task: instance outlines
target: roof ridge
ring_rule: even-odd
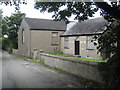
[[[81,22],[78,22],[71,27],[70,29],[66,30],[66,32],[62,35],[71,35],[75,33],[78,34],[79,33],[84,34],[88,33],[92,34],[99,33],[100,32],[101,34],[101,31],[105,31],[103,30],[105,26],[105,25],[109,22],[102,17],[99,17],[97,18],[85,20]]]
[[[37,18],[26,17],[23,19],[32,19],[36,20],[34,19],[38,20],[42,20],[51,21],[56,21],[52,19],[49,19]],[[64,22],[62,21],[57,21],[60,22]]]
[[[38,29],[36,30],[42,29],[40,30],[45,29],[45,30],[48,29],[52,30],[50,29],[55,30],[66,30],[66,27],[65,22],[61,21],[55,21],[47,19],[33,18],[25,17],[24,19],[26,22],[26,24],[27,22],[30,27],[30,29]]]

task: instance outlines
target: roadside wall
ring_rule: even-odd
[[[56,56],[43,53],[41,53],[40,56],[40,60],[43,60],[45,64],[59,69],[63,70],[67,72],[78,76],[83,77],[87,79],[88,79],[102,83],[104,83],[102,79],[101,75],[98,68],[98,63],[86,61],[79,60],[66,57]]]
[[[12,49],[12,52],[17,55],[18,55],[18,50],[16,49]]]

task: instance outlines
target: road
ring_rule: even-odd
[[[0,90],[2,89],[2,53],[0,48]]]
[[[3,52],[2,55],[2,88],[82,88],[82,86],[78,81],[78,79],[71,75],[65,74],[67,73],[62,73],[49,69],[43,65],[37,64],[30,62],[27,61],[21,58],[19,58],[15,56],[11,55],[6,52]]]

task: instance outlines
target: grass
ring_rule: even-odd
[[[46,65],[48,66],[46,67],[55,71],[57,71],[62,73],[66,72],[62,70],[57,68]],[[30,59],[32,60],[27,60],[34,63],[43,64],[45,65],[46,64],[42,61],[35,59]]]
[[[0,48],[2,48],[2,37],[0,37]]]
[[[47,65],[48,68],[53,70],[56,71],[63,73],[66,72],[62,70],[54,67],[48,66]]]
[[[94,62],[108,62],[105,60],[101,60],[89,59],[77,57],[70,57],[70,58],[82,60]]]
[[[93,88],[94,87],[94,88],[101,88],[101,87],[104,88],[105,87],[103,84],[97,83],[98,82],[92,81],[92,80],[89,80],[82,77],[79,77],[79,78],[77,76],[74,75],[75,77],[77,77],[79,82],[84,85],[83,86],[87,87],[87,88]],[[48,66],[48,65],[45,65],[45,63],[44,62],[36,59],[27,60],[30,62],[41,64],[45,65],[47,68],[61,73],[66,73],[66,72],[60,69],[54,67]],[[70,55],[65,55],[65,54],[52,54],[52,55],[57,55],[57,56],[66,56],[69,57]],[[23,58],[27,58],[27,59],[30,59],[30,57],[26,57],[26,56],[19,56]],[[79,57],[71,57],[76,59],[80,59],[80,60],[85,58],[79,58]],[[90,60],[90,59],[85,59],[85,60]],[[72,76],[73,74],[71,74]],[[92,59],[91,59],[92,60]],[[69,74],[69,73],[68,74]]]
[[[69,57],[70,55],[65,54],[53,53],[49,53],[52,55],[60,56]]]
[[[24,56],[20,56],[23,58],[32,59],[31,57]]]
[[[28,61],[40,64],[44,64],[44,62],[40,60],[34,59],[30,59],[32,60],[28,60]]]
[[[66,54],[53,53],[49,53],[52,55],[60,56],[69,57],[75,59],[77,59],[86,61],[97,62],[104,62],[104,63],[108,61],[104,60],[100,60],[90,59],[77,57],[71,57],[70,55]]]
[[[4,38],[0,37],[0,41],[2,41],[2,39]]]
[[[22,58],[31,59],[27,61],[40,64],[44,64],[46,66],[48,66],[46,67],[52,70],[57,71],[62,73],[66,72],[62,70],[57,68],[46,65],[45,64],[44,61],[39,60],[30,58],[31,57],[23,56],[19,56]]]

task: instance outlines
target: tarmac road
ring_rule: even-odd
[[[82,88],[82,86],[78,81],[78,79],[71,75],[69,75],[65,73],[60,73],[56,71],[49,69],[43,65],[32,63],[25,60],[9,54],[7,52],[3,52],[2,55],[2,88]]]
[[[0,48],[0,90],[2,89],[2,52]]]

